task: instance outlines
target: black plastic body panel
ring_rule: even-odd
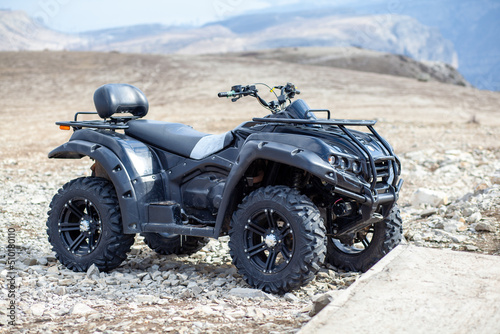
[[[165,175],[154,152],[146,145],[122,134],[106,130],[93,130],[83,129],[75,132],[68,142],[58,147],[49,153],[49,158],[68,158],[73,159],[87,156],[99,162],[106,171],[109,178],[115,187],[120,205],[124,229],[124,233],[140,233],[142,223],[148,220],[147,213],[147,204],[154,202],[159,202],[165,200]]]

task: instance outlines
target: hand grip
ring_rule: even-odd
[[[218,95],[219,98],[226,97],[231,97],[235,95],[235,92],[233,91],[229,91],[227,92],[219,92]]]

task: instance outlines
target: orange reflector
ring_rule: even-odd
[[[58,127],[62,130],[70,130],[70,126],[65,125],[61,125]]]

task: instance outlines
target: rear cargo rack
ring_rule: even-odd
[[[78,115],[84,115],[99,114],[96,112],[77,112],[74,117],[74,121],[68,121],[56,122],[55,125],[69,126],[76,130],[83,128],[109,129],[111,130],[124,129],[128,129],[129,127],[126,123],[131,120],[139,118],[140,117],[134,116],[111,117],[110,119],[98,120],[78,121]]]

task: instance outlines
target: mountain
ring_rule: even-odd
[[[293,47],[303,47],[342,48],[345,57],[342,59],[334,55],[326,62],[318,65],[342,67],[365,71],[468,85],[466,81],[452,68],[458,66],[458,58],[452,43],[444,38],[437,29],[426,26],[411,17],[402,15],[355,15],[347,11],[328,9],[324,10],[314,9],[307,11],[287,14],[285,21],[282,15],[269,13],[264,15],[248,15],[198,27],[170,27],[158,24],[132,26],[86,32],[74,35],[60,33],[38,25],[23,12],[0,11],[0,50],[38,50],[115,51],[130,53],[156,53],[203,54],[237,52]],[[353,47],[400,55],[399,57],[365,55],[353,57],[349,53]],[[306,58],[298,61],[309,61],[306,54],[300,54]],[[422,63],[431,61],[431,65]]]
[[[443,38],[438,30],[421,25],[417,20],[407,16],[385,15],[347,17],[337,16],[311,17],[306,15],[289,17],[286,21],[269,19],[267,26],[259,25],[260,17],[246,16],[237,22],[224,21],[198,28],[188,29],[167,30],[162,27],[151,27],[138,33],[131,34],[127,29],[108,31],[99,31],[82,35],[90,40],[86,50],[156,53],[172,53],[195,54],[234,52],[285,47],[306,47],[317,46],[326,47],[353,46],[378,51],[399,54],[423,61],[440,61],[454,66],[458,65],[457,56],[452,43]],[[257,25],[260,30],[255,30]]]
[[[304,47],[317,46],[326,47],[351,46],[404,55],[419,60],[444,62],[456,66],[457,57],[452,44],[441,36],[437,30],[423,25],[411,17],[395,15],[369,15],[349,17],[338,15],[326,15],[332,12],[325,11],[322,16],[315,11],[289,16],[286,21],[273,14],[265,16],[244,16],[196,28],[168,27],[157,24],[123,27],[82,33],[77,36],[59,33],[40,26],[22,12],[0,11],[1,18],[0,33],[5,39],[6,35],[14,43],[2,43],[4,50],[18,50],[23,49],[38,50],[46,48],[59,50],[64,48],[74,50],[135,52],[142,53],[182,53],[195,54],[232,52],[287,47]],[[266,20],[267,25],[258,20]]]
[[[246,24],[242,26],[223,22],[218,24],[241,32],[237,38],[228,38],[212,40],[203,40],[179,51],[187,53],[198,53],[200,49],[212,52],[243,51],[283,47],[309,47],[313,46],[330,47],[342,47],[353,46],[378,51],[404,55],[419,60],[444,62],[453,66],[457,66],[457,56],[452,43],[443,38],[437,30],[424,26],[411,17],[395,15],[379,15],[346,17],[342,16],[335,16],[311,17],[307,14],[300,16],[291,16],[268,27],[255,31],[248,31],[243,28]],[[257,24],[252,16],[242,18],[241,22],[252,22],[252,26]]]
[[[0,11],[0,51],[25,50],[30,50],[30,51],[47,49],[52,50],[56,50],[71,49],[75,47],[80,47],[85,44],[85,40],[78,37],[54,31],[40,25],[32,19],[25,13],[21,11]]]
[[[428,61],[420,62],[406,56],[393,54],[352,47],[319,47],[299,48],[296,47],[292,48],[285,48],[224,54],[229,57],[239,56],[240,57],[250,57],[265,60],[273,60],[298,64],[302,64],[331,67],[347,69],[365,72],[375,73],[416,79],[420,81],[434,81],[462,86],[471,86],[455,68],[445,63]]]
[[[93,51],[117,51],[131,53],[178,53],[185,49],[202,41],[207,40],[217,40],[230,37],[235,37],[235,34],[225,27],[213,25],[208,27],[185,29],[151,29],[140,34],[128,34],[124,28],[124,33],[115,30],[113,35],[105,32],[99,31],[83,34],[88,40],[88,44],[78,49],[80,50]],[[199,49],[197,53],[210,53],[210,51],[205,49]]]
[[[484,89],[500,91],[500,0],[437,0],[401,1],[367,1],[355,0],[349,1],[348,5],[337,5],[333,2],[328,0],[312,0],[305,3],[295,3],[291,5],[274,6],[245,16],[231,18],[217,23],[239,32],[255,32],[266,28],[283,19],[308,18],[320,18],[333,15],[345,17],[352,17],[370,15],[410,16],[422,24],[439,31],[443,38],[451,42],[458,56],[458,63],[454,64],[467,80],[480,89]]]
[[[79,36],[89,41],[90,45],[86,46],[91,49],[93,46],[108,45],[114,43],[118,43],[125,42],[129,40],[137,40],[145,37],[149,37],[169,32],[169,33],[187,30],[187,28],[167,26],[159,24],[145,24],[141,25],[137,25],[120,27],[93,31],[83,32],[79,34]]]
[[[438,0],[420,0],[411,2],[393,2],[400,5],[394,12],[398,14],[408,15],[416,19],[423,24],[439,29],[444,38],[450,40],[453,44],[459,59],[458,68],[465,78],[475,86],[481,89],[495,90],[500,91],[500,0]],[[382,3],[371,6],[356,6],[356,14],[370,13],[387,11],[387,4]]]

